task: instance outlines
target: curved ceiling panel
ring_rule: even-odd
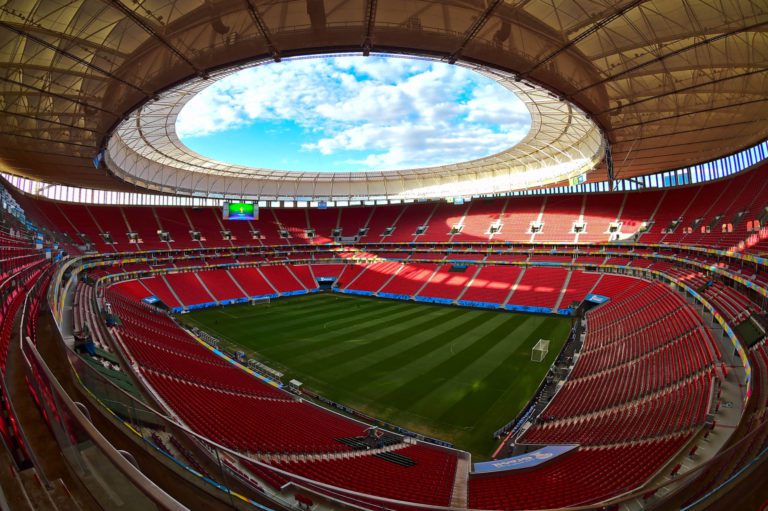
[[[603,158],[604,139],[595,123],[566,100],[561,100],[548,91],[502,72],[474,65],[475,70],[507,89],[525,104],[531,116],[531,128],[527,135],[514,146],[491,156],[464,162],[425,168],[355,172],[299,172],[241,166],[213,160],[191,150],[176,135],[176,121],[180,112],[194,96],[217,80],[241,69],[237,67],[206,78],[193,79],[163,93],[134,112],[118,126],[108,142],[106,157],[110,169],[124,180],[155,191],[221,198],[277,199],[283,197],[299,197],[307,199],[345,200],[370,197],[393,199],[437,198],[502,193],[561,182],[588,172]]]
[[[768,137],[768,6],[765,0],[622,0],[388,0],[384,2],[373,0],[144,0],[136,3],[123,0],[7,0],[0,8],[0,170],[49,181],[88,187],[127,189],[136,187],[92,166],[91,161],[119,123],[138,107],[174,85],[242,62],[300,54],[367,50],[427,54],[449,61],[475,62],[501,69],[543,86],[577,105],[597,122],[612,144],[617,176],[622,178],[688,165],[736,151]],[[592,179],[605,177],[599,166]]]

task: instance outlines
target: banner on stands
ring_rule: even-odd
[[[474,473],[486,473],[531,468],[542,464],[561,455],[576,449],[578,445],[550,445],[529,453],[493,461],[477,463],[474,464]]]

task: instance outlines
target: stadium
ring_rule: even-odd
[[[0,299],[0,510],[435,510],[768,510],[765,464],[768,453],[768,3],[764,0],[173,0],[8,0],[0,3]]]

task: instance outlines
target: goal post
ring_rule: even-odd
[[[260,297],[256,298],[251,298],[250,303],[255,306],[256,305],[269,305],[271,301],[271,297]]]
[[[531,361],[536,362],[542,362],[546,357],[548,353],[549,348],[550,340],[543,339],[539,339],[533,348],[531,354]]]

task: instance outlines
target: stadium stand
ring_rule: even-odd
[[[394,274],[402,269],[401,263],[396,262],[377,262],[364,267],[359,267],[356,271],[349,272],[345,275],[346,285],[343,289],[350,290],[373,291],[378,291],[383,286],[392,278]]]
[[[522,271],[519,267],[512,267],[483,266],[480,270],[469,284],[466,291],[462,297],[463,300],[470,301],[496,304],[500,306],[505,304],[509,296],[513,286],[517,281]]]
[[[151,207],[144,208],[140,207],[122,207],[121,211],[130,232],[134,233],[138,236],[136,245],[136,250],[160,250],[173,248],[168,243],[161,240],[159,233],[162,229],[155,209]]]
[[[584,230],[577,235],[576,242],[590,242],[611,241],[611,237],[610,228],[612,223],[618,224],[620,220],[622,209],[627,200],[627,194],[612,194],[608,195],[589,195],[585,197],[584,211],[582,219]]]
[[[88,205],[87,207],[89,214],[98,225],[100,229],[100,233],[108,234],[114,243],[113,246],[114,251],[121,252],[136,250],[135,245],[131,245],[127,234],[130,230],[126,225],[121,208],[113,206],[104,206]]]
[[[201,434],[223,445],[248,453],[327,453],[345,451],[350,448],[334,439],[338,438],[363,436],[363,427],[293,400],[267,399],[236,393],[227,392],[186,382],[147,370],[142,370],[143,375],[162,398],[182,419]]]
[[[227,270],[238,285],[245,290],[248,296],[262,296],[274,294],[278,292],[267,280],[259,268],[232,268]]]
[[[544,241],[571,242],[575,241],[575,232],[573,228],[580,216],[586,196],[555,196],[548,197],[544,205],[542,220],[543,220],[543,227],[541,233],[536,235],[535,241]]]
[[[261,266],[260,270],[264,277],[271,285],[275,289],[280,293],[287,293],[299,291],[303,291],[305,289],[287,266]]]
[[[334,241],[333,232],[338,226],[340,215],[340,210],[334,209],[308,209],[308,225],[315,230],[315,236],[312,240],[312,243],[319,244],[328,243]]]
[[[456,300],[459,296],[474,273],[478,268],[474,266],[468,266],[462,271],[457,271],[450,264],[445,264],[438,267],[435,273],[433,274],[424,288],[419,291],[418,296]]]
[[[158,298],[169,307],[180,307],[183,305],[178,297],[170,288],[163,275],[142,279],[141,283],[148,289],[150,293]],[[205,296],[206,301],[209,299]]]
[[[288,265],[287,267],[294,276],[302,285],[307,290],[312,290],[317,288],[317,282],[313,273],[311,265]]]
[[[470,208],[464,219],[463,228],[459,233],[453,236],[452,241],[460,242],[469,241],[488,241],[491,237],[490,229],[493,224],[499,221],[503,208],[506,203],[500,208],[497,201],[484,200],[470,202]]]
[[[387,242],[407,242],[414,241],[417,235],[417,229],[427,225],[437,205],[430,203],[415,203],[406,205],[402,209],[397,216],[397,221],[394,225],[395,229],[386,239]],[[447,239],[447,233],[441,226],[435,228],[442,232],[434,235],[444,239]]]
[[[682,243],[727,248],[742,244],[745,251],[759,246],[759,241],[748,247],[743,241],[749,238],[747,224],[759,218],[766,191],[762,183],[752,184],[763,168],[733,177],[724,184],[730,189],[741,190],[754,185],[756,192],[745,209],[733,203],[733,194],[720,190],[720,184],[707,185],[706,192],[699,193],[700,187],[683,187],[662,191],[606,193],[584,201],[580,196],[522,197],[513,199],[481,199],[466,205],[436,205],[420,203],[396,206],[351,207],[346,217],[353,227],[340,226],[345,236],[356,236],[365,224],[368,230],[359,242],[412,242],[484,241],[537,242],[604,242],[610,239],[609,226],[615,221],[619,238],[648,243]],[[109,231],[115,241],[114,250],[121,251],[165,249],[170,246],[160,241],[157,231],[166,228],[172,236],[171,248],[192,248],[199,245],[189,237],[192,226],[204,236],[203,247],[229,246],[222,238],[222,227],[216,208],[195,208],[188,211],[171,207],[138,208],[134,207],[83,206],[75,204],[40,201],[39,207],[53,230],[64,232],[76,243],[81,244],[80,229],[97,251],[112,252],[112,245],[104,244],[100,234]],[[237,245],[249,245],[256,241],[268,245],[313,243],[322,244],[332,241],[331,235],[339,220],[338,210],[289,209],[277,210],[261,209],[260,220],[227,223]],[[126,243],[125,232],[136,223],[141,244]],[[576,234],[572,229],[577,221],[586,224],[586,232]],[[540,232],[532,234],[529,226],[538,220],[543,225]],[[697,219],[702,219],[696,233],[685,233]],[[451,234],[451,228],[460,223],[465,226],[459,234]],[[498,220],[499,231],[491,235],[488,228]],[[642,223],[651,223],[648,232],[640,233]],[[253,240],[252,230],[260,231],[261,240]],[[95,217],[101,222],[110,222],[109,227],[95,225]],[[104,209],[106,214],[91,214],[90,209]],[[385,229],[395,226],[391,235],[384,236]],[[281,228],[287,232],[291,238],[280,237]],[[121,227],[117,221],[123,216],[127,225]],[[417,228],[424,226],[424,234],[416,235]],[[82,227],[75,228],[72,219],[81,223]],[[317,236],[309,239],[309,231],[314,231]]]
[[[324,460],[308,462],[281,463],[275,466],[288,471],[323,483],[344,487],[350,490],[392,499],[423,503],[428,505],[449,506],[456,468],[456,457],[447,452],[426,446],[415,445],[392,451],[402,458],[389,459],[377,456],[363,456],[339,460]],[[397,462],[403,458],[412,462],[409,467]]]
[[[198,277],[196,273],[169,273],[163,276],[170,289],[179,300],[186,305],[215,302],[215,298],[203,284],[203,283]]]
[[[208,291],[212,294],[216,301],[220,301],[244,298],[245,296],[243,291],[237,284],[226,270],[210,270],[197,272],[197,275]]]
[[[267,463],[307,478],[376,496],[436,505],[450,505],[456,472],[456,457],[430,447],[394,446],[386,451],[417,461],[417,472],[372,454],[360,455],[338,438],[364,436],[364,427],[302,403],[214,355],[165,316],[138,302],[153,293],[171,307],[189,306],[232,299],[315,289],[317,276],[336,276],[341,289],[503,305],[507,303],[542,308],[566,307],[591,293],[610,297],[610,302],[588,313],[585,341],[569,378],[530,427],[516,439],[521,444],[580,444],[579,448],[531,473],[474,474],[469,477],[467,495],[470,505],[485,508],[519,505],[508,491],[571,472],[572,493],[565,502],[596,502],[641,485],[661,469],[703,427],[720,374],[718,346],[693,309],[666,286],[630,277],[545,266],[535,264],[606,264],[641,268],[645,265],[701,292],[734,325],[761,308],[737,289],[673,262],[653,260],[657,252],[638,248],[625,256],[560,254],[540,252],[498,254],[421,252],[417,249],[393,252],[374,248],[365,256],[409,258],[434,262],[340,264],[335,257],[319,263],[327,254],[299,251],[282,254],[298,264],[231,267],[233,256],[216,252],[153,266],[192,270],[118,282],[106,295],[122,324],[112,332],[155,396],[193,430],[235,450],[257,456],[280,456]],[[594,463],[618,466],[611,452],[622,452],[622,466],[627,459],[645,460],[631,473],[608,474],[597,487],[580,476]],[[195,455],[173,445],[173,437],[159,437],[154,441],[194,465],[199,463]],[[250,474],[277,488],[291,479],[253,466]],[[543,498],[539,492],[528,501],[533,508],[560,505],[561,492]],[[99,323],[94,309],[75,307],[75,325]],[[77,286],[78,304],[94,303],[92,288],[88,285]],[[99,349],[110,353],[109,332],[98,327],[95,335]],[[271,258],[252,254],[236,257],[249,265]],[[150,269],[146,263],[127,263],[121,269],[140,272]],[[453,271],[453,264],[439,260],[447,258],[471,263],[461,271]],[[157,214],[163,227],[179,214]],[[704,253],[689,258],[704,265],[712,263]],[[278,434],[271,426],[278,416],[286,424]],[[287,455],[311,456],[305,461],[287,461]],[[119,274],[120,269],[105,269],[94,276]],[[757,367],[762,367],[764,352],[756,350]],[[363,480],[349,474],[379,474]],[[746,269],[746,274],[757,280],[764,276]],[[525,267],[492,264],[498,262],[532,265]],[[661,454],[651,463],[648,452]],[[203,269],[221,263],[225,268]],[[104,370],[120,370],[113,363]],[[615,246],[614,254],[627,251]],[[331,458],[314,459],[318,453]]]
[[[436,265],[430,264],[417,263],[404,265],[378,292],[398,295],[411,296],[418,293],[423,286],[425,286],[437,269]]]
[[[191,231],[193,230],[184,208],[170,207],[156,208],[157,220],[163,231],[168,233],[171,241],[171,245],[175,248],[195,248],[203,245],[198,242],[193,240],[191,236]]]
[[[540,307],[550,309],[556,307],[568,274],[566,270],[560,268],[538,267],[530,267],[525,269],[524,273],[516,285],[509,303],[534,307]]]
[[[566,283],[564,291],[560,300],[560,308],[566,308],[573,302],[581,302],[591,291],[597,283],[600,278],[600,273],[589,273],[578,271],[571,271]]]
[[[354,215],[367,218],[367,232],[358,240],[361,242],[369,242],[392,241],[389,236],[384,235],[385,231],[391,227],[396,227],[397,221],[402,212],[402,208],[396,208],[377,206],[373,208],[356,208]]]
[[[452,229],[456,226],[463,225],[462,221],[471,205],[439,204],[429,219],[425,233],[419,236],[418,240],[422,242],[451,240],[456,235],[451,233]]]
[[[552,509],[571,505],[575,502],[582,504],[601,501],[622,493],[648,480],[659,468],[658,460],[669,459],[684,446],[688,438],[685,434],[667,439],[648,441],[632,445],[589,448],[581,447],[576,451],[543,466],[540,470],[503,472],[496,474],[479,475],[470,479],[469,488],[469,506],[476,509]],[[544,491],[540,489],[557,487],[557,491]]]
[[[361,238],[361,231],[368,233],[369,229],[368,224],[373,212],[373,208],[368,207],[358,207],[353,210],[346,210],[342,208],[338,209],[340,221],[338,226],[341,230],[340,234],[343,239],[357,239]],[[368,229],[367,231],[363,230]]]
[[[344,275],[348,265],[336,264],[311,264],[312,272],[316,278],[325,277],[334,277],[340,279]]]
[[[510,201],[506,200],[503,202],[504,206],[500,221],[501,227],[499,232],[493,236],[492,241],[532,241],[533,239],[530,229],[532,222],[539,221],[539,216],[543,214],[544,200],[542,197],[523,197],[518,200]]]
[[[766,510],[768,439],[768,154],[766,115],[766,1],[490,2],[406,1],[204,2],[5,1],[0,11],[0,102],[0,508],[22,511],[128,509],[438,511],[454,510],[601,509]],[[181,115],[203,88],[216,94],[213,111],[190,115],[202,132],[276,116],[282,126],[264,138],[327,154],[332,141],[339,157],[325,173],[239,166],[195,152]],[[369,87],[388,71],[378,59],[398,58],[397,79],[352,103],[295,81],[275,89],[282,104],[269,105],[267,87],[246,94],[248,104],[234,105],[243,81],[230,90],[210,87],[224,78],[283,65],[323,66],[325,56],[347,72],[341,88]],[[243,327],[254,340],[296,326],[268,348],[251,346],[201,326],[205,317]],[[475,73],[522,100],[517,105],[479,88],[450,97],[455,78]],[[254,219],[230,220],[221,214],[225,201],[254,202]],[[346,379],[332,389],[307,368],[318,361]],[[319,136],[326,117],[332,139],[299,144],[291,122]],[[411,74],[451,63],[432,89]],[[417,384],[394,387],[401,366],[414,371]],[[255,145],[245,152],[283,156],[280,149]],[[281,349],[294,352],[297,366],[272,355]],[[364,54],[367,65],[359,68],[346,52]],[[372,348],[366,329],[386,341]],[[475,449],[465,439],[483,433]]]

